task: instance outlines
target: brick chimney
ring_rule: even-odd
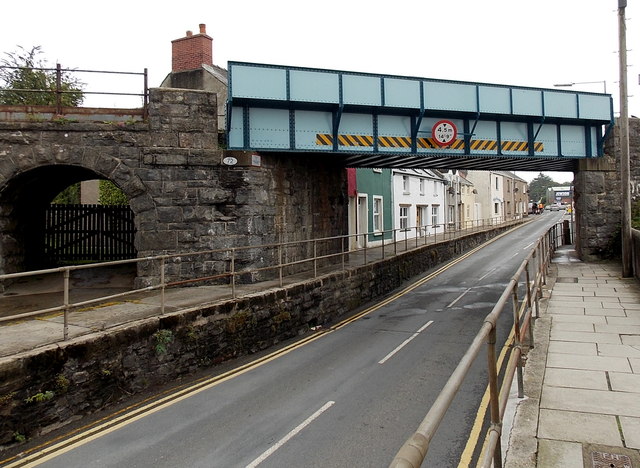
[[[186,31],[186,37],[172,41],[172,72],[176,72],[199,69],[204,64],[213,65],[212,56],[212,38],[206,34],[206,24],[199,24],[199,34],[194,35],[191,31]]]

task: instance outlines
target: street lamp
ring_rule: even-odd
[[[552,86],[559,87],[571,87],[575,85],[588,84],[599,84],[597,83],[603,84],[604,91],[605,95],[607,92],[606,85],[606,81],[602,80],[604,81],[591,81],[581,82],[561,83],[555,84]]]

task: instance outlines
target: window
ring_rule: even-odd
[[[497,176],[496,175],[495,182],[495,187],[497,191],[499,188],[499,180]]]
[[[426,183],[425,179],[422,179],[421,177],[419,186],[420,190],[420,195],[425,195],[425,187]]]
[[[374,232],[381,232],[383,229],[382,217],[383,215],[382,211],[383,209],[382,201],[383,201],[382,197],[375,197],[374,195],[373,202],[373,228]]]
[[[400,223],[399,227],[403,230],[407,230],[409,225],[408,221],[409,213],[409,206],[400,206],[399,219],[399,223]]]
[[[432,205],[432,224],[434,227],[438,224],[439,216],[439,205]]]
[[[402,176],[403,186],[403,191],[405,194],[409,194],[410,192],[409,187],[410,189],[409,180],[409,176],[404,175]]]
[[[499,205],[498,203],[494,203],[494,214],[498,215],[497,214],[499,213]]]

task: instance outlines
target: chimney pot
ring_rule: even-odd
[[[200,34],[206,34],[206,24],[199,24],[199,28]]]
[[[187,32],[186,30],[186,37],[191,37],[193,35],[192,31],[188,30]]]

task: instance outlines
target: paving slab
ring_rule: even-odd
[[[597,390],[556,387],[547,387],[543,387],[540,408],[580,412],[636,417],[640,417],[640,400],[637,394],[624,392],[603,391]]]
[[[583,342],[598,343],[621,344],[620,335],[612,333],[579,332],[556,330],[552,328],[551,333],[551,340],[562,341],[570,341]]]
[[[562,387],[591,389],[607,391],[610,388],[607,380],[607,374],[603,371],[584,370],[560,368],[547,368],[544,377],[544,385]],[[635,375],[633,374],[621,374],[624,375]]]
[[[596,333],[610,333],[621,334],[636,335],[640,335],[640,325],[625,325],[603,324],[596,324],[595,329]]]
[[[612,391],[618,391],[629,392],[638,394],[639,399],[640,397],[640,374],[621,373],[613,372],[609,372],[608,374],[611,387]]]
[[[627,358],[621,357],[596,356],[572,354],[568,354],[552,353],[550,349],[547,359],[547,367],[575,369],[604,371],[627,372],[631,374],[632,370]]]
[[[620,418],[620,423],[623,435],[625,439],[626,445],[628,448],[639,449],[640,451],[640,418],[634,418],[624,416]]]
[[[636,347],[622,344],[620,345],[598,344],[598,355],[603,356],[629,357],[640,358],[640,347]]]
[[[573,303],[569,304],[567,303],[559,304],[555,303],[553,307],[549,307],[548,313],[555,315],[585,315],[585,310],[584,306],[578,307]]]
[[[595,326],[593,323],[561,321],[559,321],[553,324],[555,330],[565,331],[588,332],[595,332]]]
[[[636,325],[640,326],[640,315],[636,317],[631,316],[621,317],[615,316],[606,318],[606,323],[613,325]]]
[[[566,341],[550,341],[548,352],[551,353],[568,354],[589,355],[598,356],[598,346],[594,343],[590,343]]]
[[[553,314],[553,321],[555,326],[560,322],[565,322],[586,323],[593,324],[598,323],[605,324],[609,322],[609,317],[603,316],[594,316],[592,315],[588,316],[584,314],[580,315]],[[623,317],[626,319],[628,317]]]
[[[552,439],[572,442],[605,444],[614,446],[621,445],[622,443],[616,417],[612,415],[606,415],[587,413],[541,409],[540,414],[538,437],[545,439]]]
[[[543,468],[561,467],[564,468],[584,468],[583,462],[582,443],[560,441],[544,439],[539,439],[537,466]]]

